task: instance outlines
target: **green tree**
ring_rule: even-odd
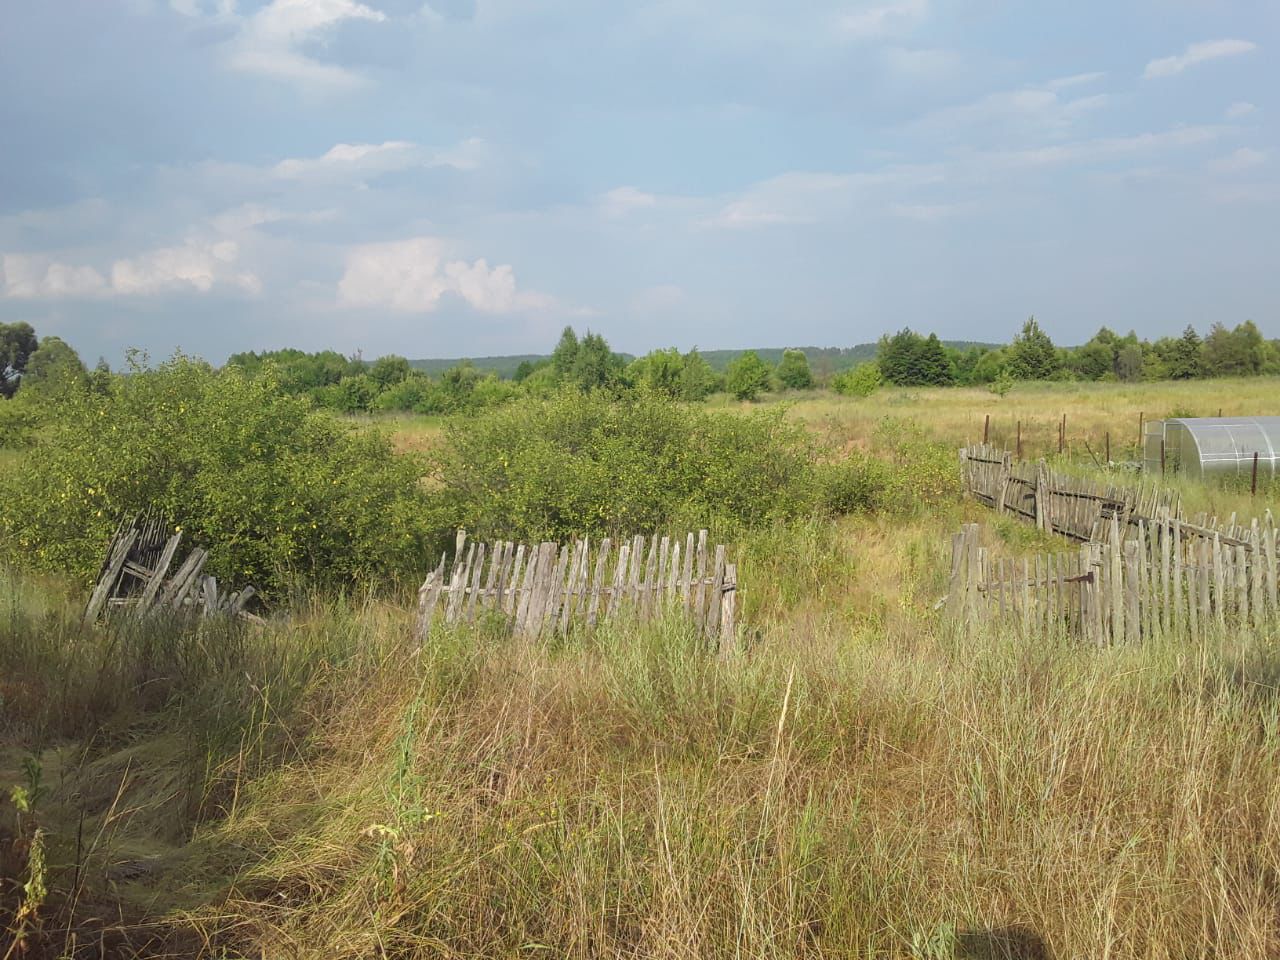
[[[551,364],[557,378],[566,379],[571,373],[577,361],[580,346],[578,338],[572,326],[566,326],[551,356]]]
[[[807,357],[801,350],[788,349],[784,351],[775,373],[779,382],[785,389],[796,390],[810,389],[814,386],[814,381]]]
[[[955,383],[956,376],[953,361],[947,350],[934,333],[922,338],[907,327],[891,337],[882,337],[877,352],[877,363],[885,380],[899,386],[948,385]]]
[[[682,365],[680,385],[680,397],[687,401],[702,401],[716,390],[718,378],[709,364],[695,347],[682,356]]]
[[[1203,343],[1193,325],[1188,325],[1179,339],[1173,342],[1165,358],[1167,375],[1172,379],[1181,380],[1197,378],[1203,375],[1202,353]]]
[[[38,348],[39,342],[32,326],[24,321],[10,324],[0,323],[0,397],[9,398],[13,396],[17,389],[30,357]]]
[[[1260,374],[1266,366],[1270,358],[1270,347],[1252,321],[1246,321],[1230,331],[1219,322],[1213,325],[1203,344],[1203,363],[1206,373],[1211,376],[1243,376]]]
[[[1049,380],[1060,370],[1060,361],[1056,349],[1048,336],[1032,316],[1024,325],[1020,334],[1016,336],[1008,351],[1009,374],[1017,380]]]
[[[603,336],[589,332],[583,338],[578,346],[569,378],[585,391],[615,386],[622,382],[625,363],[622,358],[613,353]]]
[[[408,360],[402,356],[392,355],[387,355],[377,359],[370,367],[368,374],[378,385],[381,390],[385,390],[393,385],[406,379],[410,374],[411,368]]]
[[[673,348],[655,350],[633,362],[629,371],[634,382],[666,396],[676,398],[681,397],[684,360],[677,349]]]
[[[728,366],[726,372],[726,388],[739,400],[754,401],[760,394],[768,389],[770,378],[770,371],[755,351],[749,350],[736,357]]]
[[[22,380],[23,390],[35,390],[42,393],[55,392],[70,386],[85,386],[88,382],[88,375],[85,366],[73,348],[57,336],[48,336],[41,340],[37,349],[30,354]]]

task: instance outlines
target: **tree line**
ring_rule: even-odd
[[[270,368],[283,393],[308,397],[316,406],[347,414],[396,411],[448,415],[497,406],[524,397],[547,397],[567,389],[618,395],[638,389],[693,403],[720,392],[750,402],[765,394],[824,388],[849,396],[867,396],[885,383],[900,386],[986,385],[1001,395],[1020,380],[1134,381],[1280,374],[1280,341],[1267,341],[1252,321],[1231,328],[1215,323],[1203,338],[1189,325],[1179,338],[1140,339],[1133,331],[1122,336],[1104,327],[1080,347],[1057,347],[1033,316],[1007,346],[947,345],[934,333],[924,335],[907,328],[879,340],[874,359],[834,373],[815,373],[804,350],[785,349],[776,363],[766,363],[756,350],[740,352],[720,372],[697,350],[658,349],[634,359],[614,351],[602,334],[565,328],[548,357],[522,361],[509,378],[462,361],[433,376],[415,368],[405,356],[389,355],[370,361],[332,351],[308,352],[296,349],[236,353],[225,364],[255,376]],[[38,337],[30,324],[0,324],[0,400],[38,393],[60,383],[80,383],[93,389],[104,390],[112,375],[103,360],[90,372],[69,345],[55,336]],[[32,427],[34,412],[29,404],[0,408],[0,424],[12,444]]]

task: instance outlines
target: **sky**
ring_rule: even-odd
[[[908,326],[950,339],[1006,341],[1032,313],[1059,343],[1082,343],[1101,325],[1152,337],[1253,319],[1267,336],[1280,337],[1280,10],[1275,0],[798,0],[44,0],[4,5],[0,33],[0,322],[25,321],[115,365],[130,347],[162,360],[178,349],[219,363],[235,351],[294,347],[420,358],[547,352],[565,324],[603,333],[616,349],[640,354],[656,347],[850,346]]]

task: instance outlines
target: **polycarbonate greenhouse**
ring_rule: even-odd
[[[1256,453],[1259,480],[1280,475],[1280,416],[1257,417],[1177,418],[1151,422],[1146,427],[1144,441],[1144,469],[1152,473],[1169,472],[1204,479],[1237,476],[1251,477]]]

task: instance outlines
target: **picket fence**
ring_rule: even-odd
[[[725,656],[736,647],[737,564],[727,562],[724,544],[709,550],[707,530],[683,538],[637,536],[619,543],[615,560],[610,559],[615,543],[608,536],[594,546],[586,538],[563,544],[548,542],[528,546],[507,541],[468,543],[465,533],[459,533],[452,564],[444,556],[419,589],[418,636],[425,639],[440,610],[446,623],[470,622],[490,615],[505,619],[517,635],[534,639],[576,625],[589,627],[624,614],[643,620],[678,610],[691,619]]]
[[[1192,638],[1233,625],[1267,623],[1280,618],[1280,570],[1274,526],[1252,525],[1248,543],[1227,541],[1222,535],[1184,537],[1182,524],[1153,524],[1138,518],[1133,534],[1126,538],[1118,515],[1108,520],[1108,537],[1082,544],[1077,551],[1016,559],[991,557],[979,541],[977,524],[966,525],[953,539],[951,581],[947,601],[952,618],[969,630],[1000,624],[1026,635],[1065,634],[1100,644],[1136,641],[1157,636]]]
[[[136,618],[142,618],[160,611],[195,611],[207,616],[226,615],[260,623],[262,619],[245,609],[257,591],[251,586],[232,592],[220,591],[217,579],[203,573],[209,552],[199,545],[193,548],[173,574],[169,575],[183,538],[181,530],[167,536],[170,525],[158,516],[148,516],[121,523],[111,541],[84,614],[85,623],[94,623],[107,609],[122,608]]]
[[[1230,547],[1243,547],[1247,553],[1255,548],[1255,531],[1260,530],[1276,538],[1276,522],[1269,509],[1260,517],[1240,521],[1234,513],[1224,522],[1202,513],[1192,519],[1183,515],[1179,494],[1155,481],[1142,480],[1133,486],[1114,484],[1053,470],[1043,462],[1015,461],[1010,453],[988,445],[975,445],[960,450],[963,487],[972,497],[998,511],[1036,524],[1040,529],[1084,543],[1110,540],[1113,519],[1124,536],[1132,535],[1139,524],[1161,528],[1183,540],[1219,541]]]

